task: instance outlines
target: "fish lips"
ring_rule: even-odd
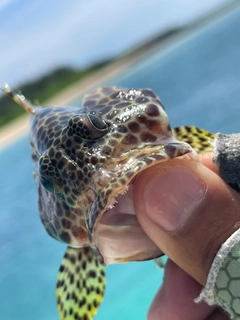
[[[95,248],[100,261],[105,265],[117,263],[123,263],[133,261],[140,261],[152,259],[159,257],[164,254],[148,236],[143,230],[139,223],[135,212],[133,198],[134,181],[137,175],[152,166],[169,159],[174,158],[188,154],[195,156],[195,152],[187,143],[181,142],[174,138],[168,143],[159,146],[160,153],[156,152],[149,155],[150,161],[146,161],[146,153],[143,158],[146,164],[139,169],[135,171],[128,183],[128,185],[123,186],[121,190],[115,195],[109,195],[109,198],[113,198],[115,205],[113,206],[113,200],[111,200],[111,205],[107,206],[108,209],[97,215],[91,217],[91,226],[88,226],[88,231],[92,225],[91,240],[94,248]]]

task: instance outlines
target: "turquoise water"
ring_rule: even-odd
[[[240,9],[177,44],[172,45],[164,52],[158,52],[141,63],[130,68],[127,73],[109,83],[130,87],[150,87],[160,96],[167,110],[173,126],[184,124],[193,124],[207,129],[214,132],[239,132],[240,112],[240,66],[239,62],[240,54]],[[65,249],[64,245],[55,241],[46,235],[37,215],[37,198],[36,189],[32,176],[32,166],[27,136],[0,152],[0,200],[1,206],[0,213],[0,246],[1,250],[0,267],[0,319],[9,320],[17,319],[22,320],[57,320],[55,300],[55,277]],[[161,282],[162,274],[151,261],[147,262],[111,266],[107,268],[107,277],[108,283],[104,302],[96,318],[98,320],[121,319],[138,320],[145,319],[150,302]]]

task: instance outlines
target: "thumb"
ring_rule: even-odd
[[[146,233],[159,247],[162,251],[170,257],[175,263],[196,280],[203,285],[205,284],[209,270],[216,253],[229,236],[240,227],[240,195],[232,189],[214,172],[199,162],[187,159],[173,159],[150,168],[142,173],[138,178],[134,184],[134,199],[135,209],[139,222]]]

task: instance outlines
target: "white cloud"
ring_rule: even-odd
[[[0,5],[0,11],[4,9],[11,4],[17,0],[1,0]]]
[[[18,82],[23,82],[59,65],[68,64],[83,65],[92,61],[118,53],[160,31],[170,26],[183,23],[222,3],[227,1],[225,0],[180,0],[172,0],[170,6],[167,0],[117,0],[113,1],[105,0],[73,0],[69,2],[54,0],[47,4],[41,1],[36,1],[23,0],[19,2],[15,0],[1,0],[9,4],[14,1],[15,8],[4,22],[0,22],[1,43],[0,62],[0,82],[9,82],[14,85]],[[4,10],[0,13],[4,15]],[[19,10],[16,9],[19,4]]]

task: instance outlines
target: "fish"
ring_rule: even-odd
[[[43,107],[35,106],[22,95],[15,92],[6,83],[2,90],[30,114],[30,132],[29,137],[34,167],[34,177],[37,185],[39,214],[47,233],[52,237],[68,246],[60,266],[57,278],[56,298],[60,320],[89,320],[94,318],[103,298],[106,284],[105,275],[105,267],[110,264],[159,258],[163,253],[149,238],[142,229],[135,215],[132,195],[135,178],[144,170],[161,162],[186,155],[195,158],[196,154],[211,151],[215,134],[193,126],[183,126],[171,129],[167,114],[159,97],[151,89],[130,89],[118,87],[104,87],[95,89],[84,97],[81,107],[70,106],[66,107],[56,106]]]

